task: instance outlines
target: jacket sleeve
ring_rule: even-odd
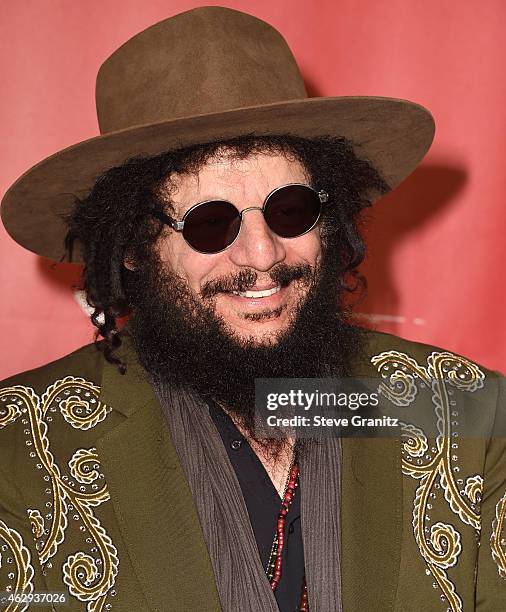
[[[493,433],[488,445],[484,470],[484,479],[481,515],[482,519],[482,525],[478,558],[476,594],[476,612],[497,612],[501,610],[506,610],[506,393],[505,377],[500,376],[497,409]]]
[[[30,605],[21,601],[17,603],[7,599],[11,594],[25,601],[36,594],[48,592],[46,584],[41,569],[27,511],[23,504],[15,483],[7,475],[8,466],[0,464],[0,610],[5,610],[9,612],[21,612],[28,609],[43,612],[52,612],[58,609],[51,605]]]

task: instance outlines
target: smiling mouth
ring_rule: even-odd
[[[264,298],[273,295],[281,290],[281,286],[279,285],[271,289],[254,291],[255,290],[250,290],[242,292],[236,291],[232,291],[233,294],[241,297],[250,298]]]

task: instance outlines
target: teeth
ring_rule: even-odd
[[[277,285],[277,287],[268,290],[258,291],[250,291],[241,292],[233,291],[232,293],[241,297],[252,298],[261,298],[270,296],[280,291],[281,287]]]

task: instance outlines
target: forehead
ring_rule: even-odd
[[[308,183],[307,173],[299,161],[283,154],[272,154],[256,153],[241,158],[232,152],[224,151],[210,159],[196,173],[171,174],[166,182],[164,190],[176,209],[182,212],[194,204],[205,200],[219,198],[230,200],[238,205],[247,200],[243,205],[251,205],[252,201],[261,203],[270,192],[277,187],[291,183]]]

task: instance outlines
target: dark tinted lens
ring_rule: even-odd
[[[266,222],[272,230],[281,237],[292,238],[307,232],[316,222],[320,216],[321,204],[318,194],[310,188],[302,185],[291,185],[279,189],[270,196],[264,210],[264,215]]]
[[[237,210],[231,203],[224,201],[210,201],[195,207],[185,218],[183,236],[192,247],[201,252],[210,253],[221,251],[231,244],[237,236],[240,226],[240,216]]]

